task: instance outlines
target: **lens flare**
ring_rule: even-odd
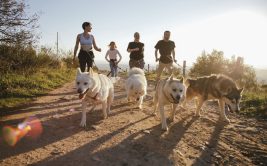
[[[27,132],[27,137],[31,138],[32,139],[36,139],[40,136],[43,131],[43,128],[41,123],[40,120],[35,117],[30,117],[28,118],[23,122],[27,124],[26,127],[27,125],[30,129],[28,133]]]
[[[6,143],[11,146],[15,146],[18,141],[21,140],[25,135],[27,138],[34,139],[38,138],[41,134],[43,130],[40,120],[35,117],[29,117],[23,122],[19,124],[18,124],[17,128],[11,127],[12,126],[7,126],[3,127],[3,138]]]

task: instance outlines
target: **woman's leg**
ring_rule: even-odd
[[[110,62],[110,67],[111,73],[111,77],[114,77],[115,73],[114,72],[114,67],[113,62]]]
[[[81,71],[84,72],[85,71],[86,63],[86,58],[84,54],[80,52],[78,56],[80,67]]]
[[[116,78],[118,74],[118,67],[116,66],[114,66],[114,72]]]
[[[89,57],[87,57],[86,62],[87,66],[87,70],[89,73],[89,68],[92,68],[93,64],[93,60]]]

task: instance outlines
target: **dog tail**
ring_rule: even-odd
[[[130,70],[128,74],[128,76],[130,76],[134,74],[138,74],[145,75],[144,71],[143,70],[139,68],[134,67],[131,69]]]

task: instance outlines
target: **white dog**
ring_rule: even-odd
[[[80,69],[78,69],[76,78],[76,82],[77,92],[79,93],[79,97],[82,101],[82,117],[81,121],[80,126],[85,127],[86,125],[86,107],[87,103],[91,102],[95,105],[100,102],[102,103],[102,107],[104,118],[104,119],[107,118],[110,110],[110,107],[112,103],[114,96],[114,91],[113,82],[106,76],[102,74],[95,73],[91,67],[88,72],[83,72],[82,73]]]
[[[135,68],[130,69],[129,74],[128,72],[128,77],[126,81],[126,85],[125,85],[127,96],[127,100],[129,101],[133,100],[138,102],[138,106],[141,110],[142,109],[142,105],[144,96],[147,94],[147,82],[144,71],[142,69],[134,67]]]
[[[172,104],[172,109],[171,120],[174,121],[175,111],[178,105],[179,104],[183,102],[185,98],[185,87],[183,83],[183,78],[182,80],[174,79],[173,76],[170,76],[169,78],[162,80],[159,81],[156,87],[156,91],[154,97],[154,114],[155,114],[159,106],[160,115],[161,117],[162,129],[164,130],[168,130],[166,119],[164,112],[164,106],[168,104]]]

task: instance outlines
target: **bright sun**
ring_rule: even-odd
[[[267,67],[267,63],[261,59],[267,56],[266,42],[267,44],[267,16],[254,12],[248,11],[236,11],[234,12],[230,12],[201,21],[192,23],[181,27],[176,30],[175,35],[172,39],[176,41],[177,49],[177,53],[183,57],[182,58],[191,62],[195,62],[196,56],[200,54],[204,50],[210,52],[214,49],[224,51],[226,57],[230,58],[233,55],[240,56],[244,57],[246,65],[247,63],[256,67]]]

